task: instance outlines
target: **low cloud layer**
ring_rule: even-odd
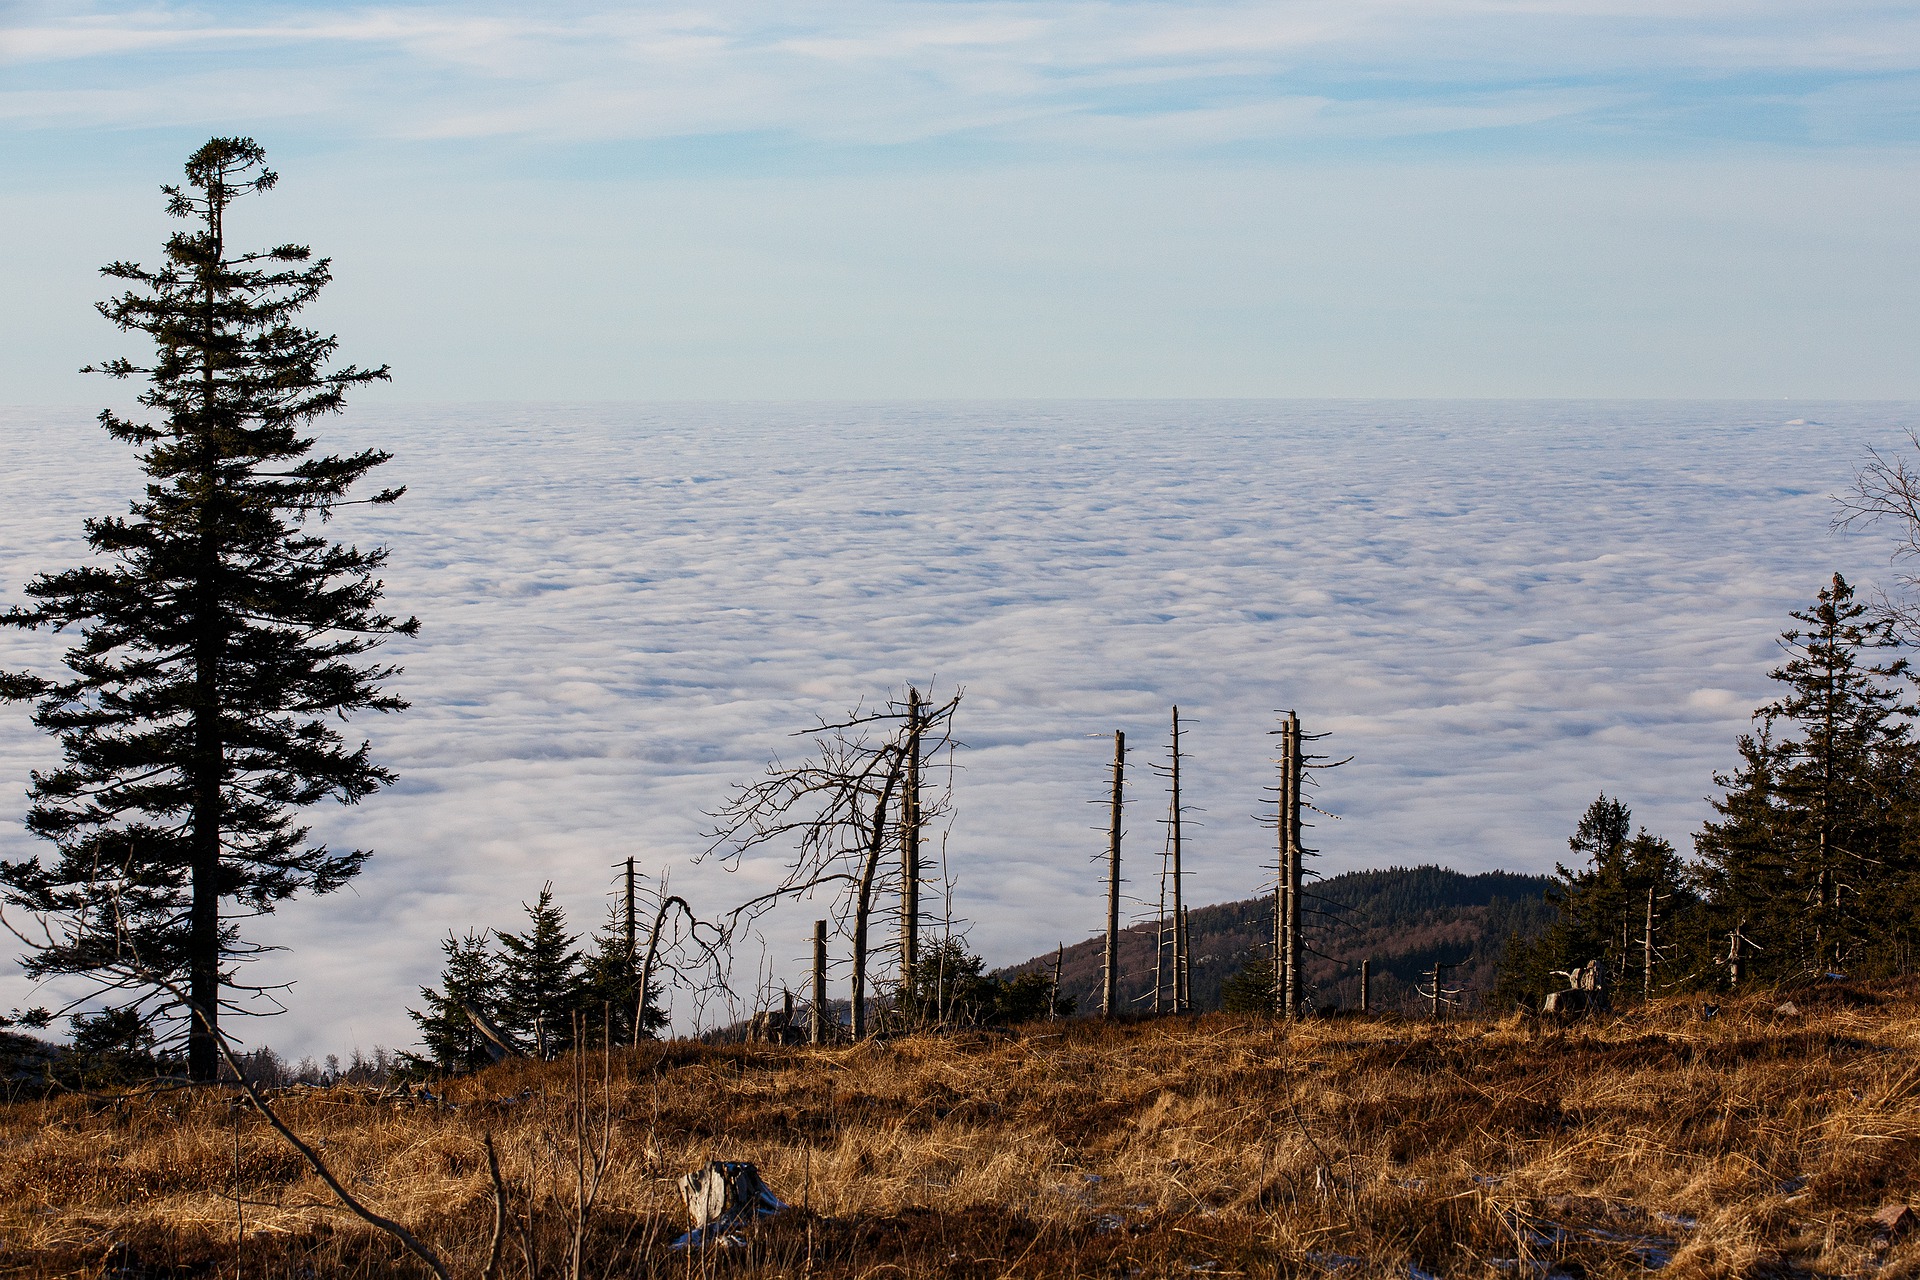
[[[437,971],[437,938],[472,925],[504,925],[549,877],[578,926],[598,925],[626,855],[712,912],[771,882],[773,865],[696,866],[707,811],[815,718],[917,681],[964,687],[956,818],[943,846],[974,946],[1004,963],[1100,927],[1100,802],[1112,729],[1125,729],[1138,755],[1127,848],[1130,893],[1152,897],[1164,799],[1143,766],[1161,753],[1171,704],[1188,720],[1191,901],[1255,893],[1272,873],[1261,810],[1275,709],[1293,707],[1350,763],[1324,780],[1323,871],[1434,861],[1466,869],[1550,869],[1583,806],[1603,789],[1684,848],[1778,657],[1773,638],[1835,569],[1870,579],[1884,570],[1885,540],[1829,533],[1830,502],[1868,443],[1895,444],[1920,415],[1912,406],[1769,404],[1227,402],[386,409],[327,427],[334,440],[386,446],[410,495],[394,510],[342,517],[335,536],[392,544],[389,602],[426,623],[419,641],[393,647],[411,712],[356,722],[403,781],[356,808],[318,811],[323,838],[377,852],[351,891],[284,909],[263,931],[289,948],[257,968],[298,982],[265,1038],[293,1052],[411,1042],[403,1007]],[[0,521],[0,602],[15,602],[30,573],[75,562],[80,519],[120,507],[136,473],[80,411],[7,411]],[[0,719],[0,857],[33,852],[18,823],[27,771],[50,753],[17,710]],[[777,915],[739,968],[796,980],[813,905]],[[48,638],[0,635],[0,664],[43,663],[58,647]],[[0,1007],[36,998],[18,978],[0,979]]]

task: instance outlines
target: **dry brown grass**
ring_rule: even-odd
[[[587,1275],[1058,1276],[1407,1275],[1409,1265],[1441,1276],[1618,1275],[1663,1265],[1676,1275],[1920,1274],[1920,1234],[1888,1243],[1869,1220],[1887,1202],[1920,1201],[1920,990],[1911,985],[1794,993],[1800,1016],[1775,1014],[1776,998],[1729,1001],[1710,1023],[1681,1002],[1559,1033],[1488,1021],[1440,1028],[1396,1021],[1326,1020],[1290,1031],[1227,1016],[911,1039],[823,1051],[668,1044],[611,1059],[612,1164],[589,1231]],[[0,1110],[0,1273],[27,1275],[425,1275],[391,1243],[343,1212],[258,1115],[203,1092],[117,1101],[70,1097]],[[566,1064],[514,1064],[448,1085],[455,1110],[378,1105],[345,1090],[282,1096],[278,1107],[358,1195],[431,1241],[464,1277],[481,1273],[493,1211],[481,1137],[493,1132],[541,1274],[560,1274],[571,1222],[575,1096]],[[710,1158],[750,1159],[796,1210],[765,1222],[747,1247],[690,1256],[667,1247],[686,1225],[672,1179]],[[234,1137],[237,1121],[246,1242],[235,1247]],[[528,1275],[528,1258],[516,1243],[505,1274]]]

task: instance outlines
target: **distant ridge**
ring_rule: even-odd
[[[1373,958],[1373,1001],[1377,1010],[1414,1010],[1420,973],[1436,961],[1460,964],[1447,981],[1462,990],[1462,1008],[1474,1008],[1491,988],[1504,942],[1515,929],[1529,935],[1549,925],[1556,911],[1544,901],[1551,877],[1496,871],[1469,875],[1436,865],[1352,872],[1308,885],[1321,914],[1308,919],[1309,979],[1319,1004],[1358,1005],[1360,960]],[[1273,901],[1269,896],[1191,909],[1192,995],[1198,1010],[1219,1009],[1223,984],[1250,960],[1271,956]],[[1155,925],[1148,922],[1123,930],[1119,986],[1123,1009],[1146,1013],[1152,1009]],[[1066,947],[1062,963],[1061,990],[1075,998],[1082,1013],[1099,1008],[1103,940],[1097,936]],[[1049,953],[997,971],[1003,976],[1034,969],[1051,975],[1054,956]]]

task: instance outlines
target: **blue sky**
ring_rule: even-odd
[[[1285,3],[845,3],[625,6],[9,5],[0,37],[0,210],[12,233],[0,255],[0,400],[70,403],[101,395],[71,371],[116,341],[88,308],[102,261],[152,254],[166,228],[154,190],[209,133],[250,133],[267,146],[285,181],[242,219],[242,234],[303,239],[336,259],[338,281],[319,313],[355,358],[395,364],[394,400],[989,396],[1604,395],[1907,397],[1918,394],[1920,11],[1914,4],[1579,0],[1393,0]]]

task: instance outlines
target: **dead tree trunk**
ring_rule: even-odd
[[[867,1028],[865,1001],[867,971],[869,927],[873,890],[888,829],[887,818],[891,808],[893,793],[901,779],[902,761],[897,757],[888,771],[880,793],[875,802],[868,848],[858,885],[854,916],[851,1028],[853,1040],[865,1038]]]
[[[691,908],[683,898],[673,895],[664,898],[660,903],[650,935],[648,949],[640,971],[633,1037],[633,1043],[637,1046],[642,1038],[647,1038],[652,977],[658,957],[661,933],[669,911],[676,905],[690,918],[694,917]]]
[[[1169,959],[1173,946],[1171,936],[1174,923],[1167,910],[1167,888],[1168,868],[1164,857],[1160,881],[1159,906],[1155,934],[1156,942],[1152,1012],[1157,1015],[1165,1011],[1170,998],[1167,994],[1169,987],[1167,979]]]
[[[624,906],[624,953],[628,973],[632,972],[637,959],[636,916],[636,884],[635,859],[630,856],[625,861]]]
[[[1120,925],[1120,870],[1125,742],[1124,731],[1115,731],[1110,814],[1107,921],[1104,960],[1102,1018],[1113,1018],[1117,1012],[1118,974]]]
[[[726,937],[786,898],[807,895],[829,884],[845,886],[837,907],[853,938],[854,1018],[864,1034],[874,895],[894,889],[879,861],[898,846],[903,863],[902,957],[910,975],[918,956],[920,841],[929,818],[946,812],[951,797],[939,793],[930,806],[919,788],[929,747],[935,753],[952,749],[952,715],[962,695],[957,691],[943,704],[931,705],[914,689],[909,698],[870,712],[857,707],[839,723],[821,723],[812,732],[816,753],[795,766],[771,762],[763,779],[740,787],[716,814],[709,850],[733,867],[748,851],[796,836],[800,846],[781,883],[735,907],[725,918]],[[909,804],[894,800],[910,770]]]
[[[1655,886],[1649,885],[1647,895],[1643,960],[1643,1004],[1649,1003],[1651,996],[1651,983],[1656,951],[1654,943],[1655,903]]]
[[[1190,996],[1184,980],[1186,969],[1186,949],[1184,935],[1180,923],[1184,918],[1182,883],[1182,815],[1180,761],[1180,723],[1178,709],[1176,705],[1172,710],[1171,751],[1171,801],[1170,824],[1172,875],[1172,909],[1175,922],[1173,966],[1173,1012],[1186,1012],[1190,1006]]]
[[[1290,827],[1287,816],[1291,810],[1292,758],[1290,730],[1284,720],[1280,732],[1282,740],[1279,760],[1280,772],[1277,790],[1276,845],[1276,884],[1274,894],[1273,935],[1274,1013],[1282,1019],[1288,1016],[1287,993],[1287,976],[1289,945],[1287,925],[1289,905]]]
[[[1285,818],[1289,826],[1288,954],[1287,983],[1288,1016],[1291,1021],[1299,1018],[1305,993],[1304,955],[1305,948],[1302,924],[1304,858],[1302,812],[1304,804],[1304,742],[1297,714],[1288,712],[1288,734],[1291,781],[1289,789],[1290,808]]]
[[[823,919],[815,922],[813,940],[811,1033],[810,1040],[815,1046],[825,1044],[827,1037],[827,921]]]
[[[1275,905],[1275,986],[1276,1012],[1289,1022],[1298,1018],[1302,983],[1300,971],[1304,949],[1300,931],[1301,903],[1301,869],[1302,737],[1297,715],[1290,711],[1282,723],[1277,822],[1278,836],[1278,871]]]
[[[1058,1015],[1061,974],[1064,946],[1063,942],[1057,944],[1056,956],[1048,1012],[1049,1021],[1056,1020]]]
[[[1181,907],[1178,926],[1180,942],[1180,959],[1181,967],[1177,977],[1178,989],[1181,993],[1182,1007],[1184,1011],[1191,1012],[1191,938],[1189,909]]]
[[[909,983],[918,958],[918,926],[920,910],[920,850],[922,819],[920,807],[921,737],[922,701],[917,689],[910,689],[905,751],[905,777],[901,805],[902,814],[901,835],[900,946],[901,981],[903,988]]]

